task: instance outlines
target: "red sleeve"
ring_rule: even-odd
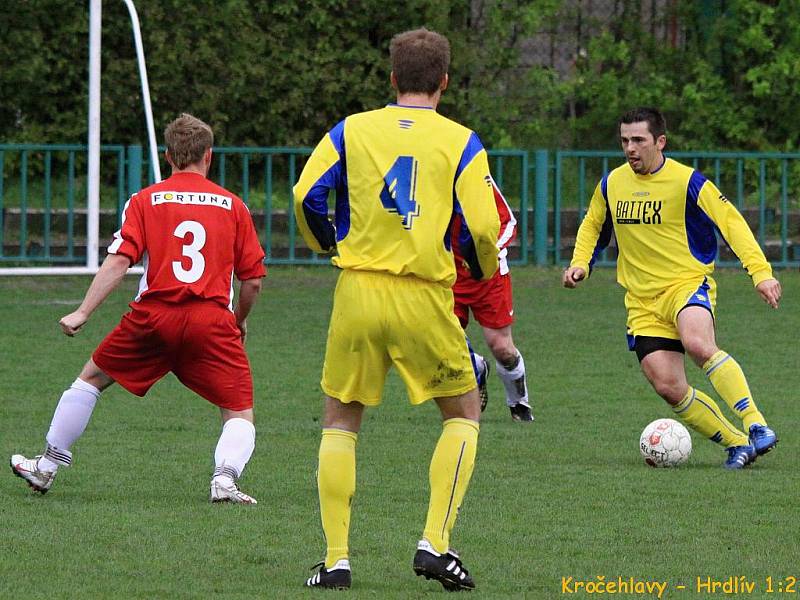
[[[144,222],[141,207],[141,201],[139,194],[134,194],[128,201],[123,210],[120,229],[114,233],[112,241],[108,248],[108,254],[120,254],[128,257],[132,266],[141,260],[145,247],[145,235]]]
[[[251,214],[245,204],[239,200],[236,204],[237,216],[237,230],[234,263],[234,270],[236,277],[240,281],[262,277],[266,276],[266,270],[263,262],[265,254],[257,235]]]
[[[509,246],[516,236],[516,220],[512,211],[502,193],[493,180],[493,189],[497,208],[500,220],[500,226],[497,247],[501,250]]]

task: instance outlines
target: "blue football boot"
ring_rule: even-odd
[[[778,439],[775,432],[768,426],[756,423],[752,425],[749,430],[749,440],[751,445],[755,448],[757,455],[761,456],[772,450],[778,442]]]
[[[728,458],[723,465],[727,469],[741,469],[755,461],[757,456],[756,449],[751,445],[743,445],[741,446],[733,446],[727,448]]]

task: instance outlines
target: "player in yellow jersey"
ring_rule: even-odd
[[[333,263],[341,270],[334,297],[321,385],[326,398],[317,478],[322,522],[327,548],[324,564],[306,583],[310,587],[349,588],[351,581],[348,545],[351,501],[355,491],[355,448],[364,408],[380,404],[385,374],[393,364],[404,381],[412,405],[435,399],[441,412],[444,426],[429,467],[431,493],[426,524],[414,558],[414,572],[439,581],[448,590],[474,589],[474,581],[449,545],[450,534],[473,470],[479,427],[480,404],[466,339],[454,311],[453,286],[456,276],[449,229],[456,213],[463,216],[475,243],[471,266],[487,280],[496,272],[499,224],[486,152],[475,133],[435,112],[447,84],[450,50],[447,38],[423,28],[398,34],[391,40],[391,80],[398,102],[377,110],[351,115],[334,127],[315,148],[294,189],[294,208],[300,230],[309,246],[317,252],[337,251]],[[335,224],[328,220],[328,191],[335,191]]]
[[[762,299],[773,308],[778,308],[782,288],[743,217],[718,189],[699,172],[664,156],[667,125],[659,110],[640,107],[625,114],[619,122],[620,139],[627,163],[611,171],[598,184],[578,233],[573,258],[562,279],[564,287],[573,288],[588,275],[597,256],[615,233],[618,249],[617,280],[626,290],[628,347],[636,352],[644,375],[677,416],[695,431],[727,448],[726,468],[740,469],[774,448],[778,440],[755,403],[743,372],[737,361],[716,345],[714,324],[716,285],[711,276],[717,252],[717,230],[743,263]],[[742,421],[745,433],[729,422],[712,398],[688,384],[684,367],[684,351],[704,371],[715,391]]]

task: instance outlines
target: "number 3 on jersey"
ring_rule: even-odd
[[[399,156],[392,166],[384,176],[384,186],[380,194],[380,198],[383,206],[388,212],[397,214],[402,217],[402,224],[405,229],[410,230],[413,224],[413,219],[420,215],[420,208],[415,199],[415,192],[418,166],[418,162],[411,156]]]
[[[201,223],[194,221],[183,221],[176,228],[174,232],[175,236],[185,241],[188,233],[192,235],[192,242],[183,244],[182,254],[191,261],[191,265],[189,269],[184,269],[180,260],[172,262],[172,266],[175,277],[180,281],[184,283],[193,283],[197,281],[202,277],[205,267],[205,259],[200,251],[204,246],[206,242],[206,231]]]

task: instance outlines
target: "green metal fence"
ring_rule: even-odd
[[[36,144],[0,144],[0,264],[68,264],[85,262],[86,224],[86,146],[71,144],[52,145]],[[116,197],[121,202],[125,194],[125,147],[118,145],[102,145],[101,150],[101,163],[106,181],[103,191],[107,197]]]
[[[0,265],[84,264],[85,260],[86,218],[86,146],[77,145],[0,144]],[[509,255],[512,264],[565,264],[571,256],[576,231],[595,186],[603,174],[624,161],[619,151],[490,150],[492,174],[518,217],[518,235]],[[707,152],[675,152],[668,155],[699,169],[735,202],[750,224],[772,263],[778,267],[800,266],[800,154]],[[250,206],[269,264],[325,264],[330,258],[312,253],[298,234],[291,202],[291,191],[311,149],[274,147],[215,147],[211,178],[240,196]],[[151,167],[142,146],[103,145],[101,151],[101,188],[100,241],[106,244],[119,225],[122,209],[128,196],[154,180]],[[739,264],[730,251],[722,246],[719,265]],[[612,244],[599,264],[612,264],[616,255]],[[168,165],[161,164],[162,172],[168,172]]]

